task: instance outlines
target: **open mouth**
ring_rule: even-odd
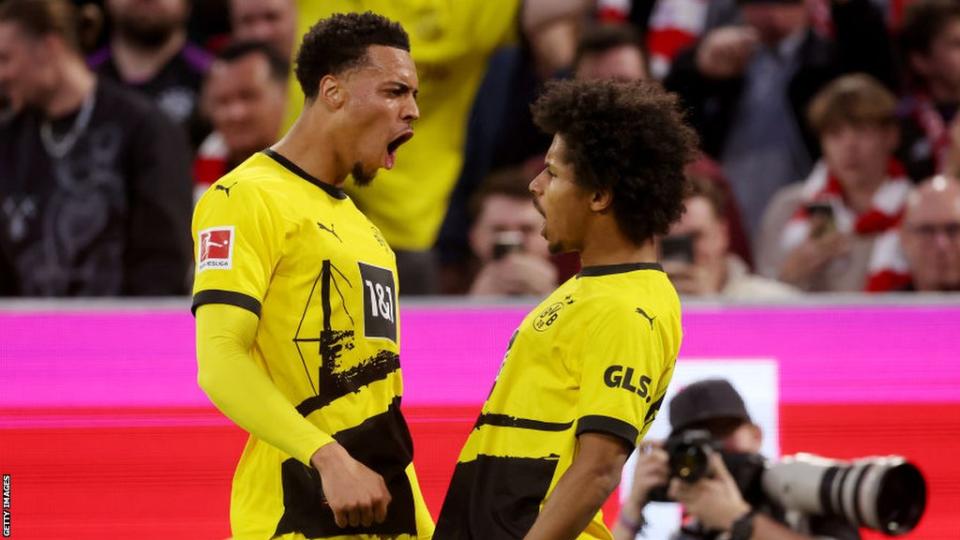
[[[409,130],[403,133],[394,139],[389,143],[387,148],[389,153],[395,154],[399,147],[403,144],[410,140],[413,136],[413,132]]]

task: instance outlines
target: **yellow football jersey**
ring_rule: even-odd
[[[322,0],[298,0],[298,30],[301,37],[319,20],[335,13],[373,11],[401,24],[408,33],[420,81],[418,103],[421,115],[415,126],[415,137],[404,145],[393,169],[380,171],[377,182],[362,188],[347,185],[347,190],[364,213],[379,227],[392,247],[407,250],[426,250],[433,246],[447,208],[447,203],[461,169],[469,114],[491,55],[496,48],[514,39],[518,25],[520,0]],[[294,80],[289,84],[286,125],[290,126],[300,113],[304,99],[298,83]]]
[[[350,455],[384,477],[392,497],[386,522],[370,527],[339,528],[324,501],[319,475],[314,468],[251,436],[242,454],[234,478],[231,502],[231,525],[236,538],[429,538],[433,527],[412,467],[412,439],[400,410],[402,384],[399,357],[400,332],[395,257],[377,228],[359,211],[344,192],[314,178],[271,149],[255,155],[215,183],[200,200],[194,214],[193,231],[197,244],[193,310],[204,304],[225,302],[251,311],[260,317],[252,357],[299,413],[346,448]]]
[[[680,303],[672,284],[657,264],[641,263],[586,268],[562,285],[525,318],[511,340],[494,387],[460,455],[438,521],[434,538],[440,540],[478,538],[500,539],[521,538],[530,530],[544,502],[575,457],[577,436],[586,432],[601,432],[621,438],[631,448],[643,437],[658,412],[671,379],[681,340]],[[599,511],[580,538],[612,539]]]

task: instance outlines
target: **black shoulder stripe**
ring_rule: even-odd
[[[606,416],[594,415],[580,417],[576,431],[577,436],[589,432],[596,432],[603,433],[615,436],[624,440],[630,449],[635,447],[639,431],[636,427],[622,420]]]
[[[226,304],[231,305],[245,309],[253,313],[259,318],[261,314],[261,305],[260,301],[248,295],[233,291],[211,289],[198,292],[194,295],[191,310],[195,317],[196,311],[200,306],[207,304]]]

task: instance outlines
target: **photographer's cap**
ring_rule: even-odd
[[[721,379],[707,379],[689,385],[678,392],[669,403],[669,418],[673,433],[681,431],[701,422],[720,419],[733,419],[750,422],[751,420],[743,400],[739,394],[727,380]]]

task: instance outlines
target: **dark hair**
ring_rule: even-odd
[[[634,243],[640,244],[659,234],[667,234],[670,224],[680,217],[686,192],[684,166],[695,157],[697,136],[685,123],[674,94],[667,93],[656,83],[601,80],[597,81],[556,81],[548,83],[544,93],[532,107],[535,122],[544,131],[562,136],[567,152],[561,158],[572,165],[577,183],[590,190],[611,190],[613,197],[613,211],[620,230]]]
[[[296,75],[305,96],[308,100],[315,98],[318,92],[320,79],[329,74],[337,74],[362,65],[367,59],[367,51],[370,46],[379,45],[410,51],[409,37],[401,25],[382,16],[369,11],[364,13],[335,14],[316,23],[305,35],[296,58]]]
[[[645,60],[647,56],[640,33],[632,25],[621,23],[602,23],[588,26],[584,31],[578,42],[574,65],[578,67],[584,56],[603,53],[622,46],[632,46],[640,50]]]
[[[707,201],[717,218],[722,220],[726,220],[728,216],[728,202],[725,194],[715,180],[712,180],[704,175],[687,173],[689,188],[685,198],[702,197]]]
[[[241,59],[249,55],[258,54],[264,56],[268,63],[271,79],[278,82],[285,83],[290,71],[290,62],[271,47],[264,42],[256,41],[235,41],[230,43],[216,55],[216,59],[223,62],[230,63]]]
[[[24,32],[35,38],[43,37],[51,34],[59,36],[74,51],[82,54],[83,49],[81,39],[87,33],[84,27],[92,22],[81,16],[80,10],[71,2],[67,0],[8,0],[0,2],[0,22],[9,22],[18,24]]]
[[[868,125],[891,126],[896,124],[896,97],[878,81],[869,75],[857,73],[843,76],[834,80],[816,94],[808,108],[808,120],[812,128],[821,135],[845,125]]]
[[[533,200],[529,189],[530,179],[525,178],[522,167],[510,167],[493,172],[485,179],[470,199],[468,209],[471,220],[476,220],[482,212],[485,201],[491,196],[498,195],[519,199]]]
[[[906,8],[900,32],[900,44],[909,67],[909,55],[914,54],[925,55],[929,53],[932,43],[944,30],[947,26],[960,17],[960,5],[954,0],[915,0]]]

